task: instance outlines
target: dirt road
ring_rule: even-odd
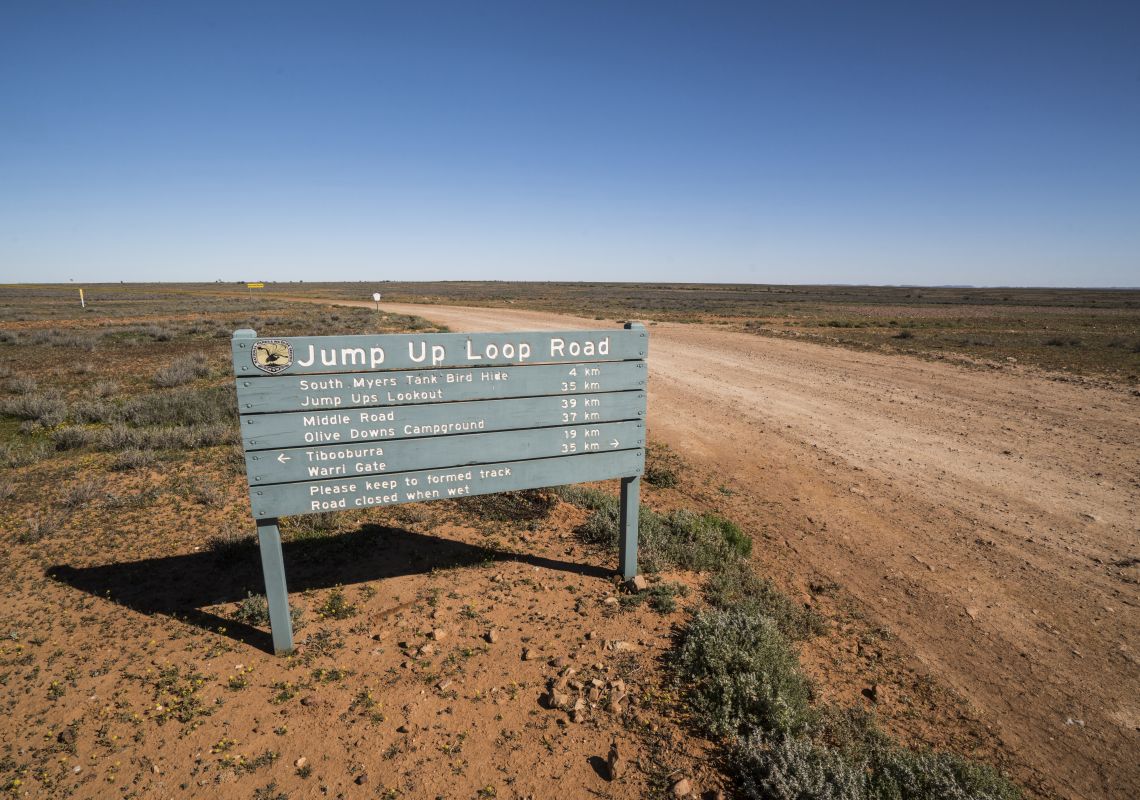
[[[931,671],[966,697],[1037,787],[1066,798],[1140,797],[1140,400],[1126,393],[1076,386],[1015,369],[984,370],[735,333],[704,326],[660,324],[651,326],[650,437],[669,444],[697,469],[725,488],[725,512],[756,529],[779,532],[785,558],[804,579],[823,577],[839,584],[888,625]],[[613,323],[525,311],[417,305],[384,305],[387,311],[425,316],[456,331],[525,330],[605,326]]]

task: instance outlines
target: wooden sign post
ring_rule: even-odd
[[[257,526],[274,647],[278,654],[292,652],[293,642],[278,516],[372,507],[621,478],[620,570],[625,578],[636,576],[639,488],[644,461],[648,336],[642,324],[630,323],[622,330],[593,331],[267,338],[247,329],[234,332],[232,350],[252,512]]]

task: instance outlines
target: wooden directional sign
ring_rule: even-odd
[[[637,448],[644,446],[644,423],[637,421],[432,437],[382,442],[363,442],[314,447],[264,450],[246,453],[247,473],[251,485],[263,485],[383,473],[417,469],[495,462],[512,459],[548,458],[565,455]],[[319,512],[321,508],[315,507],[306,511]]]
[[[251,488],[252,505],[256,516],[259,506],[271,507],[283,515],[339,510],[461,497],[531,488],[536,485],[551,486],[626,477],[642,471],[644,456],[642,450],[621,450],[586,456],[502,462],[356,478],[306,483],[303,493],[294,492],[289,484]]]
[[[630,323],[625,330],[272,338],[247,330],[234,332],[232,351],[252,510],[258,525],[275,651],[290,652],[292,639],[277,517],[465,496],[622,477],[621,571],[627,578],[636,574],[638,486],[644,460],[648,339],[644,327]]]
[[[509,399],[345,409],[341,410],[267,414],[249,414],[242,417],[242,437],[245,447],[250,450],[318,444],[341,443],[433,436],[616,421],[643,418],[646,406],[645,391],[616,391],[564,396],[528,397]]]
[[[329,410],[362,406],[390,406],[492,399],[610,392],[647,388],[646,361],[627,361],[487,368],[432,369],[297,377],[285,375],[269,382],[252,376],[237,380],[239,411],[243,414],[294,411]]]

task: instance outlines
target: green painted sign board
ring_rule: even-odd
[[[639,482],[644,463],[648,336],[643,326],[631,322],[624,330],[262,338],[251,330],[236,330],[231,345],[252,512],[257,523],[275,652],[286,653],[294,649],[277,517],[389,505],[621,478],[620,570],[626,578],[636,575]]]

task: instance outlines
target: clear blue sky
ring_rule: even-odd
[[[765,2],[365,3],[56,2],[0,1],[0,281],[195,280],[520,279],[1049,285],[1140,285],[1140,2],[1059,2]]]

